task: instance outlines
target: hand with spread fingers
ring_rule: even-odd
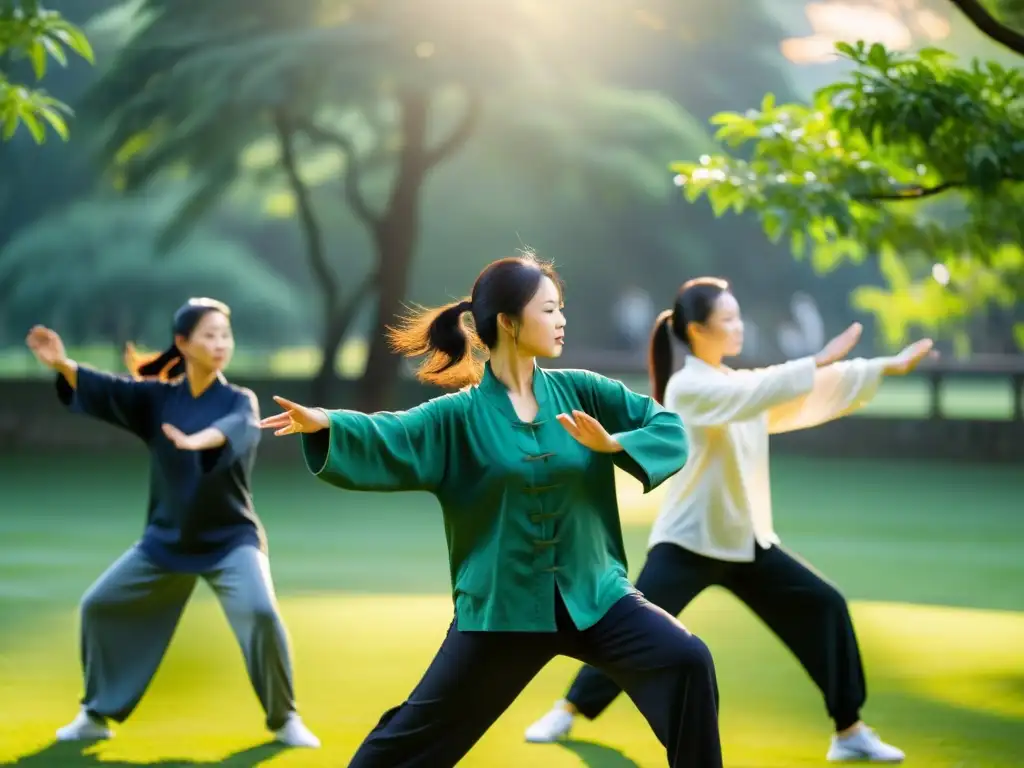
[[[829,341],[815,357],[817,367],[823,367],[843,359],[850,352],[860,339],[864,327],[859,323],[853,323],[841,333]]]
[[[560,414],[556,417],[562,425],[579,443],[596,452],[605,453],[615,453],[623,450],[619,442],[606,431],[599,421],[583,411],[573,410],[571,414]]]
[[[161,428],[163,433],[178,450],[189,451],[202,451],[220,447],[225,443],[226,437],[221,431],[213,427],[209,427],[193,434],[187,434],[178,428],[168,423],[164,423]]]
[[[261,429],[275,429],[274,436],[280,436],[299,433],[314,433],[329,427],[329,420],[327,415],[322,409],[309,407],[298,404],[279,396],[273,396],[274,401],[285,410],[281,413],[261,419],[260,425]]]
[[[904,375],[912,371],[926,358],[933,358],[939,356],[933,350],[934,342],[930,339],[923,339],[909,345],[893,358],[885,370],[885,375]]]
[[[56,370],[67,360],[65,348],[60,336],[55,331],[40,325],[36,325],[29,332],[26,338],[26,344],[38,361],[47,367]]]

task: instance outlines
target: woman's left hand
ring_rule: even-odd
[[[225,435],[215,428],[208,428],[189,436],[173,425],[165,423],[161,426],[163,433],[179,450],[192,451],[200,451],[218,447],[225,443]]]
[[[571,414],[558,414],[556,418],[562,425],[579,443],[596,452],[605,453],[615,453],[623,450],[619,442],[608,433],[597,419],[579,410],[573,410]]]

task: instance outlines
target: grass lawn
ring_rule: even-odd
[[[279,751],[270,745],[230,631],[205,585],[198,589],[163,665],[141,706],[111,742],[86,749],[52,744],[53,729],[73,717],[80,693],[75,605],[83,590],[137,536],[143,515],[145,466],[141,458],[91,457],[59,460],[0,455],[0,764],[30,768],[162,766],[342,766],[384,710],[404,699],[433,655],[451,617],[442,529],[433,501],[421,495],[372,496],[343,493],[313,481],[295,462],[260,468],[256,500],[270,534],[272,563],[282,608],[292,636],[301,712],[325,743],[320,751]],[[908,751],[907,765],[931,768],[1007,768],[1024,764],[1024,485],[1020,470],[928,464],[820,461],[779,457],[775,469],[776,518],[784,541],[837,581],[851,599],[865,658],[870,695],[865,717],[884,737]],[[792,768],[823,765],[830,727],[819,696],[798,665],[746,609],[727,594],[709,590],[681,618],[708,642],[719,666],[726,765],[732,768]],[[574,743],[531,747],[521,740],[524,728],[563,694],[577,663],[559,658],[544,670],[461,764],[483,768],[523,766],[621,768],[664,765],[663,752],[630,702],[623,697],[598,722],[578,725]],[[656,508],[657,493],[644,498],[630,479],[620,491],[633,574],[641,566],[647,530]]]

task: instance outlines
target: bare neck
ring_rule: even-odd
[[[509,345],[500,345],[491,353],[490,360],[491,370],[496,378],[503,383],[510,392],[517,395],[532,393],[535,364],[535,358],[531,356],[523,356],[518,354],[515,349]]]
[[[699,346],[691,347],[691,354],[711,367],[718,368],[722,366],[723,356],[720,351],[705,349]]]
[[[217,381],[222,379],[223,375],[220,371],[213,369],[208,369],[186,362],[186,377],[191,394],[194,399],[198,397]]]

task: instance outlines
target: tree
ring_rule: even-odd
[[[369,409],[385,403],[400,362],[388,350],[383,329],[401,311],[421,226],[421,196],[428,177],[464,147],[483,119],[486,101],[502,110],[502,117],[515,118],[513,83],[531,82],[536,92],[554,93],[559,76],[579,64],[559,59],[567,32],[599,17],[625,25],[638,2],[620,0],[611,11],[577,0],[556,5],[519,0],[496,4],[474,4],[448,0],[375,0],[357,5],[331,0],[301,0],[283,5],[275,0],[145,0],[146,22],[92,96],[91,113],[109,117],[105,159],[124,168],[124,186],[137,190],[167,170],[187,165],[196,179],[195,193],[168,230],[178,237],[217,202],[238,176],[240,153],[255,140],[270,133],[279,143],[280,167],[290,184],[307,242],[307,255],[322,291],[324,367],[314,382],[314,397],[323,396],[333,374],[331,350],[339,345],[357,302],[375,298],[376,333],[372,337],[359,406]],[[352,279],[325,250],[321,226],[300,167],[303,155],[329,147],[340,153],[341,195],[366,230],[375,253],[375,268],[361,281]]]
[[[886,343],[902,343],[913,325],[933,331],[960,328],[982,309],[1014,307],[1024,296],[1024,223],[1019,214],[1024,196],[1024,73],[989,62],[957,66],[951,54],[932,48],[905,55],[862,43],[837,45],[838,53],[855,64],[848,77],[818,91],[811,105],[777,104],[769,93],[758,110],[716,115],[717,138],[729,147],[747,149],[746,161],[724,154],[703,156],[698,162],[672,165],[689,201],[706,196],[717,215],[753,209],[773,242],[787,237],[798,258],[809,251],[816,270],[827,272],[847,261],[860,263],[873,256],[889,287],[863,286],[852,295],[855,306],[875,314]],[[1019,54],[1024,54],[1024,35],[996,19],[978,0],[950,0],[985,34]],[[1024,2],[1000,0],[1002,19],[1024,21]],[[1017,330],[1024,344],[1024,327]]]
[[[0,0],[0,133],[5,141],[13,137],[19,125],[24,125],[38,144],[46,141],[46,124],[63,139],[68,139],[68,130],[64,115],[72,113],[68,106],[40,89],[33,89],[9,80],[5,73],[11,62],[23,57],[29,59],[37,81],[45,77],[50,57],[65,67],[68,61],[67,52],[72,52],[92,63],[93,53],[88,41],[80,29],[66,20],[57,12],[44,9],[38,0]]]
[[[0,304],[4,307],[2,332],[18,338],[34,323],[45,322],[60,327],[70,343],[83,344],[111,340],[118,346],[129,340],[165,344],[170,316],[189,296],[208,295],[225,301],[234,309],[236,329],[240,337],[257,335],[268,344],[287,342],[308,328],[308,316],[300,296],[238,244],[203,230],[166,257],[159,256],[154,246],[164,220],[178,202],[170,195],[131,202],[97,198],[79,202],[23,231],[5,248],[0,264]]]

